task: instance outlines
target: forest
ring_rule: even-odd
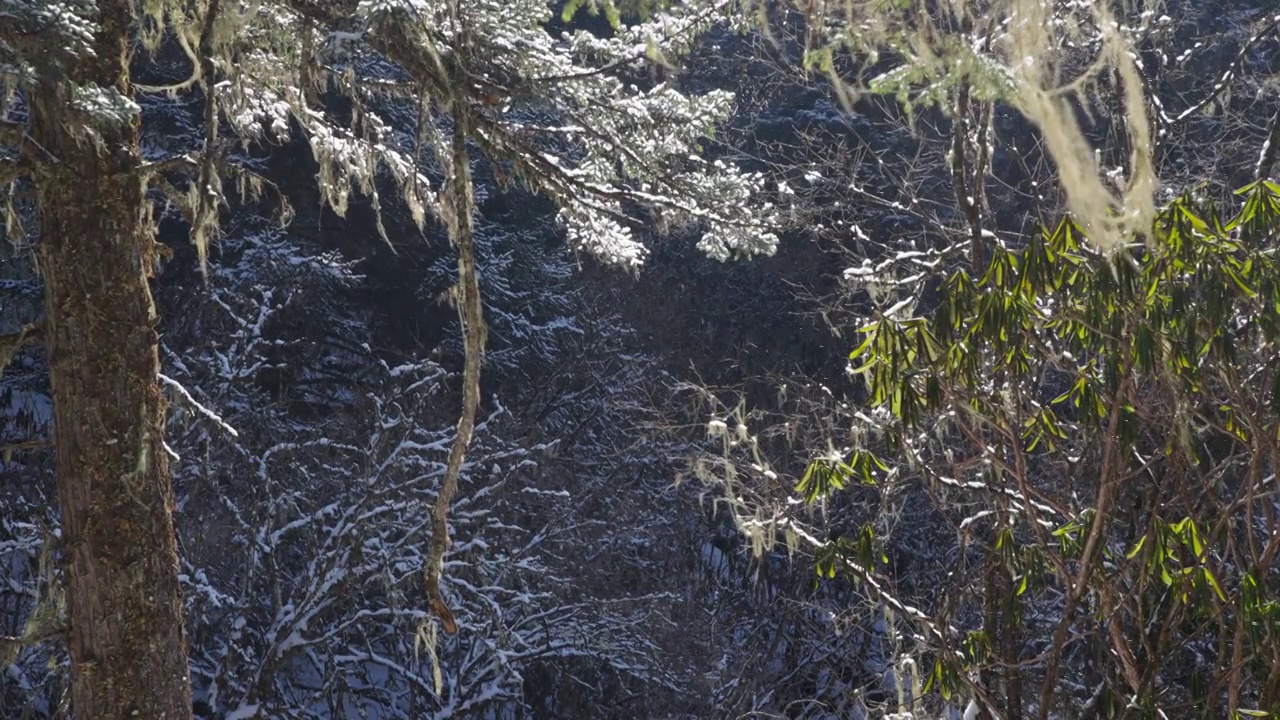
[[[4,0],[0,19],[0,720],[675,719],[914,720],[1280,720],[1280,5],[1274,0]]]

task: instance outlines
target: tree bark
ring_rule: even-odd
[[[128,0],[100,0],[95,52],[70,67],[44,67],[31,101],[30,134],[44,154],[35,172],[41,234],[39,258],[45,286],[46,333],[54,408],[57,474],[62,520],[62,551],[72,673],[71,702],[74,715],[83,720],[191,718],[191,697],[171,487],[164,443],[165,402],[159,385],[157,316],[149,288],[154,242],[141,167],[138,118],[112,119],[77,102],[72,87],[113,89],[129,97],[128,54],[130,11]]]

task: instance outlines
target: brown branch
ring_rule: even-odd
[[[1066,645],[1067,633],[1077,610],[1085,597],[1094,568],[1096,555],[1103,545],[1107,519],[1114,501],[1119,472],[1116,466],[1120,463],[1116,448],[1120,419],[1130,390],[1132,366],[1123,368],[1120,382],[1114,397],[1103,448],[1098,492],[1094,508],[1095,512],[1080,559],[1080,564],[1074,584],[1067,578],[1067,595],[1062,614],[1051,643],[1043,684],[1041,689],[1039,715],[1040,720],[1049,720],[1057,687],[1057,678],[1060,661]],[[1126,323],[1126,334],[1130,323]]]
[[[37,439],[0,445],[0,467],[8,465],[14,453],[43,449],[54,446],[52,440],[48,439]]]
[[[26,132],[26,128],[25,124],[9,120],[0,120],[0,142],[12,146],[18,146],[21,142]]]
[[[28,344],[43,342],[44,336],[44,321],[26,325],[16,333],[0,335],[0,373],[2,373],[19,349]]]
[[[951,167],[953,188],[956,202],[964,216],[969,230],[971,246],[971,272],[975,277],[980,276],[985,266],[982,220],[978,205],[979,199],[977,190],[970,190],[967,178],[966,160],[968,155],[971,112],[969,87],[966,81],[961,86],[957,94],[955,114],[952,123]],[[974,183],[981,183],[981,176],[975,176]]]
[[[28,133],[26,125],[9,120],[0,120],[0,142],[21,155],[15,163],[23,173],[31,172],[43,163],[51,163],[56,164],[60,162],[59,158],[38,142]]]
[[[458,488],[458,480],[465,455],[473,433],[480,400],[480,373],[487,333],[484,321],[478,276],[475,260],[473,212],[474,205],[467,147],[468,124],[466,114],[455,117],[448,223],[450,238],[458,248],[458,283],[454,290],[464,341],[463,405],[455,439],[450,454],[445,477],[433,508],[432,535],[426,570],[426,586],[431,611],[440,618],[443,629],[451,635],[457,632],[456,620],[441,595],[439,584],[443,569],[443,558],[449,546],[448,523],[449,506]]]
[[[30,168],[26,162],[19,160],[13,160],[9,159],[0,161],[0,186],[6,186],[15,181],[30,173]]]

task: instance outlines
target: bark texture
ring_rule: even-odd
[[[128,0],[99,1],[101,16],[94,55],[67,67],[45,68],[31,106],[31,136],[43,152],[35,176],[41,223],[40,259],[47,312],[45,330],[54,403],[57,473],[62,516],[62,545],[72,673],[71,703],[74,715],[82,720],[191,718],[191,698],[171,488],[163,439],[165,403],[159,384],[157,316],[149,290],[154,237],[142,178],[137,118],[116,118],[89,111],[72,86],[112,88],[129,97],[128,54],[130,9]]]

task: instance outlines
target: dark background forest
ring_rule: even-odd
[[[438,637],[425,608],[421,581],[430,499],[444,466],[460,404],[461,335],[449,291],[457,280],[454,251],[440,227],[419,231],[405,208],[354,197],[344,218],[323,204],[314,182],[319,169],[304,139],[246,144],[241,159],[279,187],[280,194],[232,201],[204,271],[176,207],[160,217],[159,238],[169,252],[151,283],[159,309],[163,381],[171,403],[167,442],[173,476],[197,718],[661,718],[853,718],[897,708],[916,642],[896,614],[849,577],[816,580],[812,551],[754,546],[708,473],[722,445],[708,422],[743,423],[782,481],[758,494],[788,493],[854,407],[869,400],[864,382],[846,371],[859,322],[875,305],[855,270],[892,261],[908,269],[912,252],[952,268],[967,264],[969,226],[953,185],[954,113],[927,106],[908,113],[891,97],[864,94],[847,107],[824,74],[803,70],[803,20],[780,12],[770,34],[710,31],[687,60],[641,72],[638,81],[735,92],[734,116],[707,149],[786,186],[788,222],[775,255],[723,262],[707,258],[685,233],[652,231],[650,257],[638,272],[604,265],[568,245],[549,201],[501,182],[488,162],[475,165],[478,264],[489,331],[479,421],[452,516],[454,544],[444,566],[461,633]],[[1231,93],[1169,131],[1157,155],[1166,199],[1194,187],[1221,198],[1250,181],[1280,101],[1280,40],[1248,41],[1275,6],[1267,1],[1171,2],[1165,45],[1140,49],[1152,57],[1195,51],[1193,58],[1150,80],[1173,114],[1192,104],[1231,69]],[[59,613],[58,526],[47,359],[39,346],[16,351],[0,382],[0,636],[20,637],[42,614]],[[954,525],[922,492],[906,490],[890,499],[856,489],[824,506],[813,526],[835,539],[893,504],[880,547],[896,598],[928,615],[940,611],[937,588],[962,562]],[[995,241],[1014,248],[1062,209],[1051,163],[1026,119],[995,105],[984,213]],[[0,654],[0,718],[66,718],[66,649],[47,641]],[[15,332],[43,315],[38,231],[11,221],[0,247],[0,334]],[[145,96],[143,149],[153,154],[194,142],[204,107],[198,98]],[[135,60],[138,81],[158,84],[182,76],[181,57],[164,51]],[[1103,148],[1126,119],[1097,107],[1089,131]],[[1085,706],[1095,685],[1082,655],[1067,693]],[[926,283],[912,305],[924,313],[938,289]],[[938,711],[959,718],[965,702],[949,701]],[[602,18],[575,19],[609,33]]]

